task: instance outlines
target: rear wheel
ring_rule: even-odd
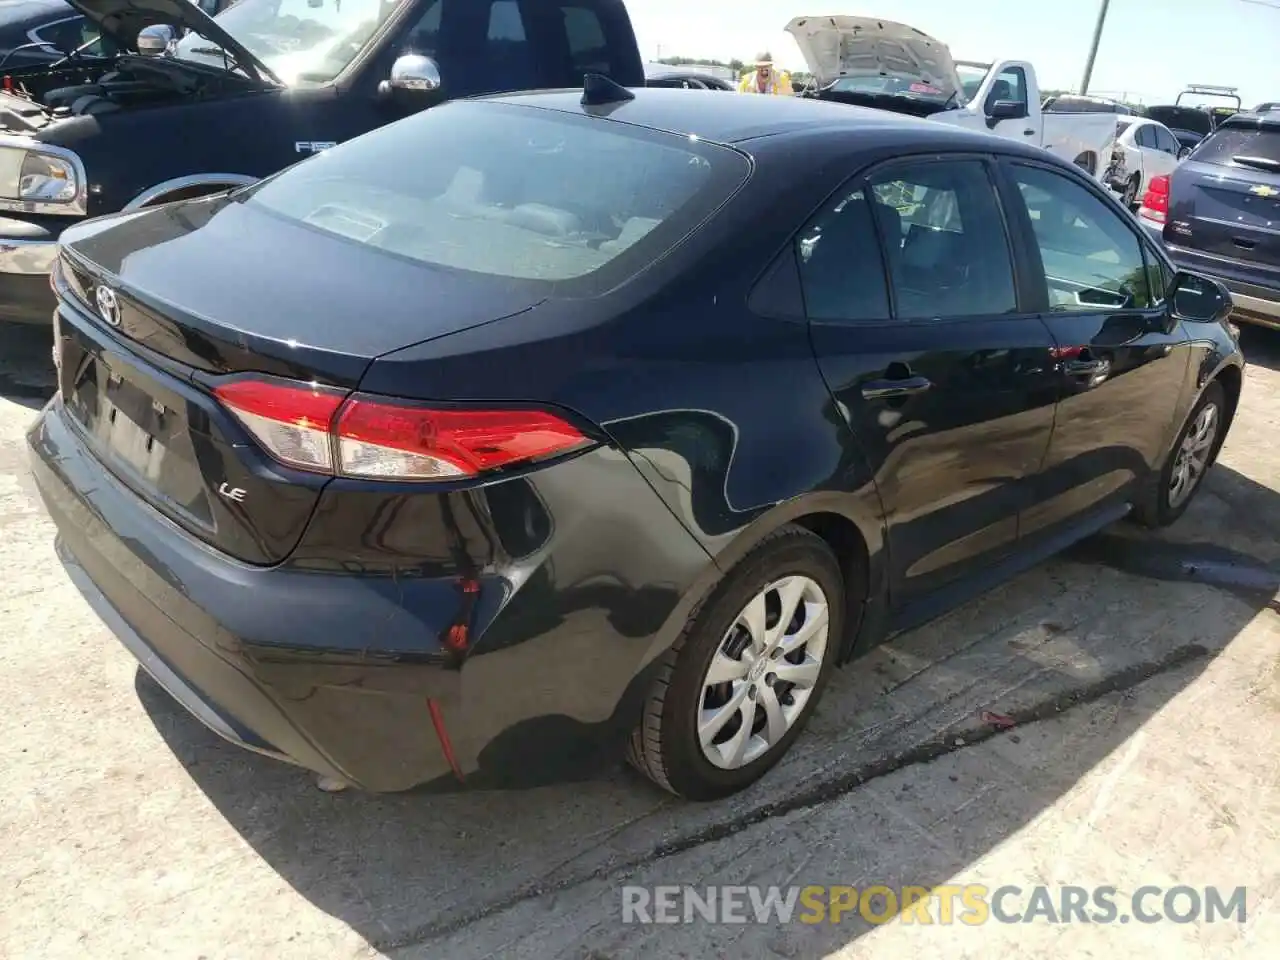
[[[1181,517],[1198,491],[1223,439],[1225,395],[1221,385],[1215,381],[1207,386],[1183,427],[1159,474],[1153,478],[1135,512],[1137,520],[1150,528],[1168,526]]]
[[[787,526],[763,541],[727,577],[723,584],[693,617],[684,633],[666,654],[627,753],[631,764],[666,790],[692,800],[711,800],[736,792],[760,778],[785,754],[808,720],[835,664],[844,621],[845,598],[842,574],[833,552],[821,538],[801,527]]]

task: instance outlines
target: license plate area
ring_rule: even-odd
[[[95,347],[72,331],[61,336],[60,386],[66,410],[85,435],[98,458],[135,491],[178,519],[202,528],[210,528],[213,522],[209,499],[189,427],[189,416],[184,399],[144,374],[122,357]]]

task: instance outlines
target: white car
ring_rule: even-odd
[[[1106,114],[1043,113],[1035,69],[1023,60],[977,63],[953,60],[949,47],[914,27],[882,19],[838,15],[795,17],[785,28],[794,38],[816,83],[806,96],[885,109],[979,130],[1022,142],[1038,145],[1085,169],[1102,181],[1115,139],[1115,116]]]
[[[1133,208],[1143,196],[1152,178],[1171,173],[1190,149],[1183,146],[1168,127],[1156,121],[1135,116],[1121,116],[1116,118],[1117,137],[1112,162],[1107,171],[1107,185],[1117,192],[1128,207]]]

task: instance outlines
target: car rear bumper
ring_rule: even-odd
[[[1171,244],[1165,243],[1165,248],[1175,265],[1183,269],[1211,277],[1221,282],[1231,294],[1233,302],[1232,318],[1238,321],[1280,329],[1280,263],[1273,269],[1200,252]]]
[[[612,541],[608,511],[562,519],[558,542],[513,570],[484,573],[471,620],[471,645],[463,655],[437,641],[457,615],[458,577],[391,580],[342,571],[249,566],[219,553],[166,520],[113,478],[84,446],[54,397],[28,433],[33,475],[59,533],[59,552],[70,577],[99,615],[154,679],[209,729],[239,746],[375,791],[396,791],[434,782],[519,787],[574,777],[613,756],[634,722],[649,681],[646,667],[670,641],[686,585],[704,572],[710,561],[625,457],[605,450],[542,472],[563,474],[542,497],[550,503],[568,503],[594,469],[621,479],[607,500],[631,518],[626,543]]]

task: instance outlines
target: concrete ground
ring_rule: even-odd
[[[1179,525],[1158,537],[1121,526],[841,670],[793,754],[759,785],[728,802],[698,806],[671,800],[622,767],[588,784],[509,794],[371,796],[322,794],[301,771],[237,751],[208,733],[143,677],[69,584],[53,556],[51,531],[28,478],[21,433],[50,387],[41,337],[0,329],[0,527],[7,575],[0,582],[0,695],[7,707],[0,719],[0,956],[16,958],[458,958],[821,957],[1119,956],[1128,949],[1176,957],[1269,957],[1280,938],[1280,456],[1280,337],[1248,330],[1246,395],[1231,439],[1200,498]],[[1114,885],[1122,899],[1141,885],[1248,887],[1246,923],[889,925],[627,925],[621,923],[623,885],[709,884]],[[1017,727],[996,732],[983,710],[1011,717]]]

